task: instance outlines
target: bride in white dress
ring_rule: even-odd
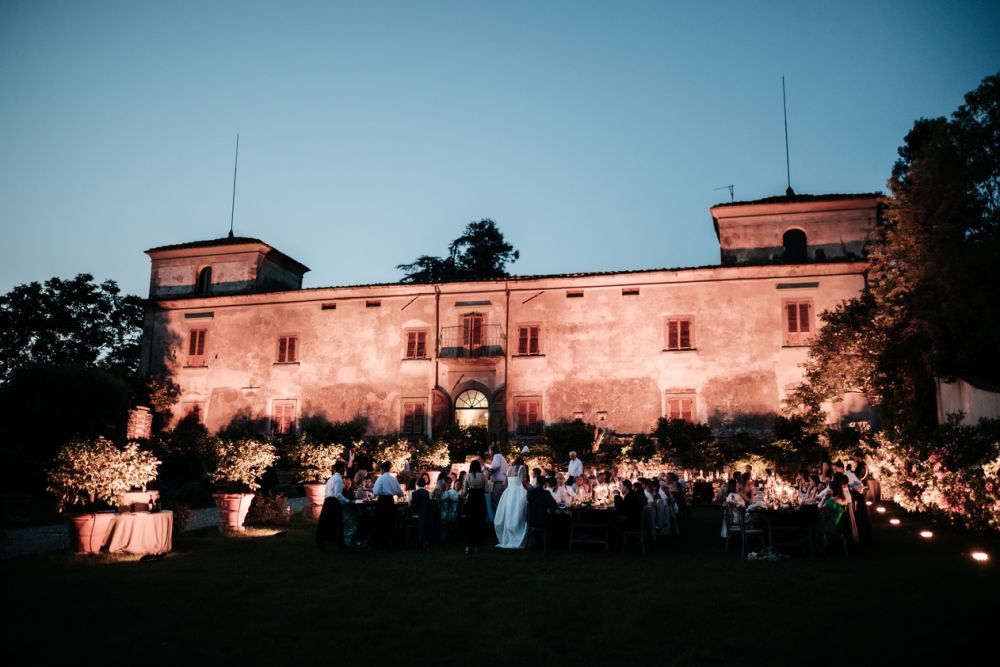
[[[507,485],[497,505],[494,520],[494,525],[498,541],[497,546],[501,548],[518,549],[524,548],[527,535],[527,499],[524,478],[526,474],[526,468],[519,457],[515,464],[508,470],[507,479]]]

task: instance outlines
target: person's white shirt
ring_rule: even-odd
[[[564,505],[569,505],[572,503],[573,493],[565,486],[556,486],[558,487],[548,489],[557,504]]]
[[[865,486],[854,472],[849,470],[844,473],[848,480],[848,488],[855,491],[860,492]]]
[[[340,473],[334,473],[328,480],[325,487],[325,497],[333,497],[340,501],[343,504],[348,504],[350,501],[343,495],[344,485],[343,478]]]
[[[405,495],[400,485],[393,475],[387,472],[381,474],[375,482],[371,492],[376,496],[387,495],[393,495],[402,497]]]
[[[505,459],[501,453],[497,452],[493,456],[490,467],[491,475],[490,479],[494,482],[505,482],[507,477],[508,465]]]
[[[584,471],[584,467],[582,462],[579,458],[575,458],[570,460],[568,466],[567,475],[575,478],[582,476]]]

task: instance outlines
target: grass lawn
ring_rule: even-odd
[[[949,655],[949,665],[982,651],[993,654],[1000,600],[995,563],[976,564],[967,556],[976,539],[938,526],[931,542],[918,538],[912,516],[896,529],[874,514],[876,547],[861,558],[752,563],[723,553],[718,537],[721,509],[697,509],[684,526],[684,536],[648,555],[607,555],[600,551],[498,552],[494,548],[468,557],[457,543],[431,549],[357,553],[317,552],[313,542],[314,524],[299,518],[285,536],[224,538],[212,528],[177,537],[174,552],[163,561],[143,562],[58,555],[2,561],[5,615],[3,637],[7,659],[27,649],[27,657],[6,664],[34,662],[89,663],[298,664],[311,660],[326,664],[567,664],[835,664],[845,667]],[[989,552],[998,559],[995,541]]]

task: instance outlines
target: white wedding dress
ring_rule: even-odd
[[[494,525],[498,541],[497,546],[501,548],[518,549],[524,548],[527,535],[527,502],[526,491],[520,475],[523,466],[517,466],[509,470],[507,478],[507,485],[498,503],[494,518]]]

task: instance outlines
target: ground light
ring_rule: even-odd
[[[865,501],[866,506],[872,506],[873,504],[873,502],[871,501]]]
[[[876,506],[876,512],[883,514],[886,512],[886,508],[882,506],[878,506],[877,508]]]
[[[975,551],[970,555],[975,561],[984,563],[990,561],[990,555],[983,551]]]
[[[897,518],[893,518],[889,520],[889,523],[894,526],[896,526],[900,525],[900,520]]]
[[[932,531],[928,530],[924,530],[919,532],[919,534],[922,538],[927,539],[931,539],[934,535]]]

